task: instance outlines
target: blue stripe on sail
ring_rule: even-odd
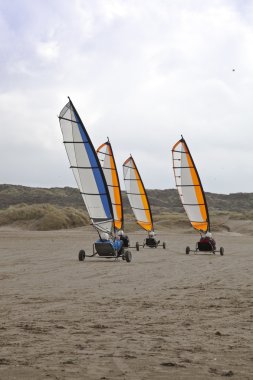
[[[112,218],[111,212],[110,211],[108,198],[101,173],[99,169],[100,168],[93,168],[92,171],[93,169],[94,178],[95,178],[99,193],[100,193],[100,197],[105,211],[105,213],[108,218]],[[95,159],[94,154],[89,144],[87,147],[86,145],[86,150],[90,160],[93,161],[94,159],[94,165],[97,165],[97,161]],[[93,164],[91,161],[91,165]]]
[[[101,195],[101,193],[106,193],[106,191],[101,173],[99,169],[98,168],[94,168],[94,166],[97,166],[97,161],[91,146],[89,145],[91,144],[85,144],[84,147],[86,150],[92,169],[93,173],[100,196],[104,209],[107,218],[112,218],[112,216],[110,210],[108,196],[104,194],[105,195]],[[75,117],[78,124],[79,130],[81,135],[84,142],[88,142],[87,133],[82,127],[80,121],[80,120],[75,112]]]

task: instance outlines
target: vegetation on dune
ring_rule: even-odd
[[[67,187],[61,188],[35,188],[17,185],[0,185],[0,199],[1,197],[0,209],[8,208],[7,207],[24,203],[28,205],[39,204],[50,204],[58,206],[67,207],[83,208],[83,203],[82,198],[78,189],[74,188]]]
[[[61,188],[34,188],[16,185],[0,185],[0,226],[11,224],[17,225],[25,228],[37,230],[47,230],[78,227],[89,224],[89,219],[82,198],[78,189],[69,187]],[[253,193],[220,194],[206,193],[211,219],[212,231],[228,230],[234,230],[231,221],[237,221],[240,223],[246,220],[253,221]],[[173,189],[160,190],[155,189],[153,190],[147,190],[156,229],[169,229],[177,228],[192,229],[180,201],[177,190]],[[122,192],[125,224],[125,230],[131,232],[139,229],[137,225],[125,192]],[[251,230],[250,223],[247,227],[247,231]]]
[[[185,228],[189,228],[190,224],[188,219],[185,213],[174,213],[162,212],[157,214],[155,213],[153,217],[153,218],[156,228],[164,227],[165,228],[179,228],[177,227]]]
[[[0,197],[1,201],[0,206],[0,210],[16,204],[25,203],[28,205],[37,204],[50,204],[58,206],[67,207],[83,208],[84,206],[82,198],[78,189],[69,187],[59,188],[35,188],[17,185],[12,185],[2,184],[0,187]],[[249,213],[250,217],[250,210],[253,210],[253,193],[218,194],[210,193],[206,193],[207,200],[210,211],[221,212]],[[147,191],[149,199],[152,209],[156,210],[160,213],[165,212],[183,213],[184,211],[182,206],[176,189],[167,189],[163,190],[153,189]],[[124,191],[122,193],[125,212],[131,214],[131,209],[127,197]]]
[[[52,230],[72,228],[83,226],[89,224],[89,220],[85,212],[71,207],[59,207],[46,204],[35,205],[19,204],[20,205],[11,206],[6,209],[0,211],[0,226],[9,225],[21,226],[31,230]]]

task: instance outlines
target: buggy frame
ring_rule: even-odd
[[[92,254],[86,254],[85,250],[80,250],[78,255],[79,261],[84,261],[86,257],[92,257],[97,256],[100,258],[115,259],[116,261],[120,257],[127,262],[131,262],[132,258],[132,254],[129,250],[125,250],[123,245],[119,253],[115,248],[114,248],[110,242],[95,242],[93,245],[93,250]]]
[[[220,253],[221,256],[225,255],[224,254],[224,249],[225,248],[221,247],[218,250],[214,248],[210,242],[200,242],[200,241],[196,243],[196,245],[195,249],[190,249],[190,248],[188,245],[186,248],[185,253],[188,254],[191,252],[194,252],[195,254],[199,252],[204,252],[216,254],[214,253]]]

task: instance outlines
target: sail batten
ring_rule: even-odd
[[[203,188],[194,162],[185,140],[182,138],[173,146],[172,151],[173,167],[176,185],[182,204],[193,227],[197,230],[204,232],[210,230],[210,225],[208,209]]]
[[[123,206],[120,185],[115,161],[112,148],[110,143],[108,139],[108,141],[98,147],[97,152],[98,158],[100,162],[106,181],[109,191],[112,203],[113,212],[114,218],[114,230],[119,230],[123,228]]]
[[[146,191],[135,163],[135,162],[131,155],[123,164],[123,173],[126,191],[129,201],[137,222],[144,230],[149,231],[153,231],[153,224],[152,215]]]
[[[63,140],[72,171],[85,204],[92,223],[97,230],[111,232],[113,220],[113,213],[110,196],[106,183],[104,175],[92,143],[82,121],[70,99],[69,100],[60,113],[59,119],[61,130],[62,130]]]

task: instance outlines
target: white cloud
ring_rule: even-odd
[[[120,166],[131,151],[148,188],[161,188],[174,187],[171,166],[171,148],[182,133],[186,139],[196,160],[206,190],[220,192],[251,191],[252,175],[247,165],[252,157],[252,124],[253,60],[252,45],[253,41],[252,4],[226,0],[218,1],[143,1],[57,0],[46,2],[39,0],[33,3],[23,0],[15,4],[1,4],[2,16],[0,23],[1,40],[5,41],[0,48],[1,60],[0,109],[2,117],[0,150],[2,158],[11,165],[2,177],[4,182],[30,184],[50,185],[74,184],[62,144],[57,116],[70,95],[96,147],[110,136],[117,162]],[[20,155],[23,163],[23,176],[14,164],[20,162]],[[35,174],[40,162],[40,175]],[[231,170],[232,156],[236,158]],[[54,173],[64,173],[59,177]]]
[[[110,0],[106,1],[100,0],[98,4],[99,8],[101,9],[101,13],[105,19],[106,23],[110,23],[116,19],[116,20],[120,18],[125,17],[128,13],[128,7],[127,2],[120,0]]]
[[[57,59],[59,54],[59,47],[57,42],[55,41],[50,41],[46,42],[39,42],[36,49],[37,53],[41,58],[46,60],[49,61]]]

